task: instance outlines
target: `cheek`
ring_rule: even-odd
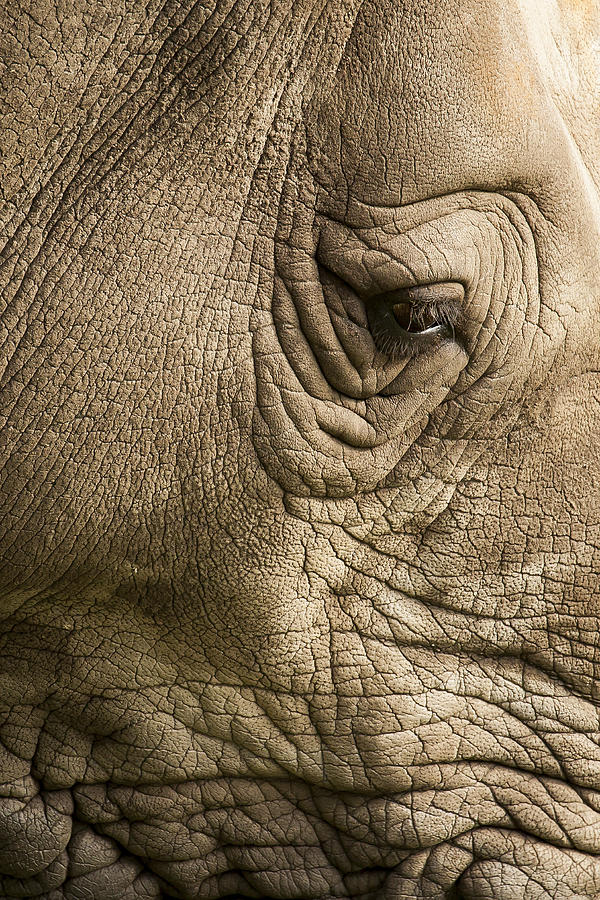
[[[16,319],[4,348],[8,358],[0,393],[4,422],[2,458],[9,476],[1,482],[2,508],[8,511],[0,527],[0,544],[12,547],[3,581],[11,587],[27,578],[40,585],[75,566],[113,566],[116,584],[135,566],[152,567],[155,557],[170,554],[163,544],[164,527],[181,531],[183,462],[196,471],[193,504],[202,504],[201,488],[213,486],[224,454],[241,441],[233,435],[247,411],[242,403],[231,413],[243,379],[252,373],[248,317],[257,287],[230,276],[232,233],[240,226],[238,213],[225,221],[216,237],[207,234],[204,221],[198,221],[197,197],[141,180],[133,188],[114,176],[120,192],[106,186],[107,198],[92,208],[66,213],[38,251],[38,262],[21,281],[10,308]],[[173,553],[180,552],[181,537],[173,534]],[[243,268],[249,262],[239,255],[235,263]],[[228,462],[231,471],[240,466],[237,458]],[[231,491],[232,474],[223,479]]]

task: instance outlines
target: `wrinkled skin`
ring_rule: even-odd
[[[2,28],[2,305],[0,586],[2,598],[0,750],[0,896],[90,898],[467,898],[509,900],[600,897],[599,567],[600,297],[600,138],[599,9],[594,0],[124,0],[52,4],[8,2]],[[410,287],[444,282],[465,289],[454,331],[417,351],[376,346],[366,316],[378,297]]]

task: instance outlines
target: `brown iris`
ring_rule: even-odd
[[[415,314],[415,306],[408,301],[403,301],[392,306],[392,311],[396,320],[401,327],[408,332],[418,333],[439,324],[435,311],[427,309],[419,311],[419,314]]]

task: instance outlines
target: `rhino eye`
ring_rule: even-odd
[[[440,340],[454,338],[456,324],[460,315],[464,299],[464,288],[459,282],[443,282],[415,286],[371,297],[367,302],[367,313],[373,337],[379,350],[389,356],[413,355],[435,345]]]
[[[436,311],[431,309],[416,309],[414,304],[408,301],[403,301],[392,306],[392,311],[399,326],[408,332],[415,333],[420,333],[440,323],[436,315]]]

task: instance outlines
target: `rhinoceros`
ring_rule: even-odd
[[[597,0],[281,0],[8,0],[2,12],[1,478],[0,897],[78,900],[266,900],[569,900],[600,897],[600,7]]]

